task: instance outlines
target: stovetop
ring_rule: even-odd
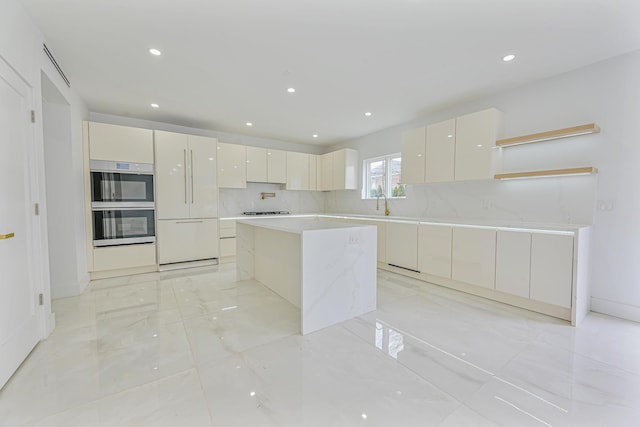
[[[288,211],[252,211],[254,212],[249,211],[248,212],[244,212],[241,214],[246,215],[252,216],[261,215],[286,215],[291,213]]]

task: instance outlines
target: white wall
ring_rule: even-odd
[[[35,268],[39,291],[45,295],[45,336],[54,328],[54,319],[51,313],[50,299],[51,295],[49,276],[48,231],[46,216],[47,209],[46,194],[46,181],[44,168],[43,127],[43,117],[41,73],[44,72],[65,98],[70,106],[71,123],[71,140],[65,142],[71,146],[74,182],[77,186],[82,187],[82,167],[76,160],[82,158],[81,131],[82,117],[86,117],[88,113],[86,107],[76,94],[64,84],[42,50],[43,36],[31,20],[19,0],[4,0],[0,6],[0,58],[8,63],[27,83],[31,89],[31,108],[35,111],[36,121],[34,128],[36,149],[32,160],[35,168],[32,172],[33,185],[32,202],[40,204],[41,219],[36,231],[41,238],[37,250],[41,255]],[[76,257],[75,285],[79,292],[87,283],[86,258],[84,247],[84,225],[81,223],[74,226],[73,235],[66,237],[76,242],[75,253],[69,254]],[[82,192],[78,193],[77,189],[64,188],[58,191],[74,192],[75,196],[69,210],[78,214],[78,206],[82,205]],[[82,247],[77,246],[82,240]]]
[[[637,161],[640,155],[640,50],[497,95],[454,107],[403,125],[334,146],[332,149],[347,147],[357,148],[362,159],[401,151],[401,131],[490,107],[496,107],[504,112],[504,136],[508,137],[594,122],[602,128],[601,133],[593,135],[504,149],[501,167],[504,171],[551,169],[558,167],[595,166],[600,170],[598,176],[550,178],[533,180],[468,182],[414,185],[407,187],[407,199],[390,201],[392,215],[549,223],[580,224],[593,224],[592,295],[592,310],[640,321],[640,264],[635,260],[640,259],[640,193],[637,189],[640,177]],[[333,212],[359,212],[374,213],[375,202],[360,200],[360,191],[331,192],[327,197],[326,210]],[[614,206],[612,211],[597,210],[604,203]]]

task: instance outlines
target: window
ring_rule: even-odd
[[[365,160],[363,168],[364,173],[363,182],[364,181],[362,198],[366,199],[375,198],[383,195],[389,198],[394,198],[405,197],[405,188],[404,184],[400,184],[401,170],[401,153],[389,155]]]

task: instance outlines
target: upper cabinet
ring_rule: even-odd
[[[309,154],[309,167],[308,171],[309,187],[308,189],[314,191],[318,190],[318,161],[319,155]]]
[[[276,150],[257,147],[246,146],[246,182],[253,182],[276,183],[286,183],[286,152],[281,150]]]
[[[317,186],[320,191],[338,190],[354,190],[358,188],[358,154],[357,150],[349,149],[343,149],[333,152],[324,154],[319,157],[320,161],[319,164],[320,172]]]
[[[494,168],[495,144],[497,139],[501,113],[495,107],[463,116],[456,119],[455,167],[455,181],[466,180],[494,179]]]
[[[311,174],[310,169],[310,155],[306,153],[292,152],[286,152],[286,190],[310,190],[310,178]],[[314,166],[313,173],[315,178],[315,168]],[[313,160],[315,166],[315,157]],[[315,186],[315,180],[314,178],[314,188]]]
[[[246,188],[246,147],[242,145],[223,143],[218,143],[217,150],[217,162],[218,166],[217,170],[218,186],[221,188]]]
[[[425,155],[426,141],[425,128],[421,127],[403,132],[402,137],[402,159],[401,182],[405,184],[413,184],[425,182]]]
[[[88,122],[89,150],[89,158],[93,160],[99,160],[118,161],[136,163],[146,163],[150,164],[154,162],[153,143],[153,132],[152,130],[100,123]]]
[[[415,129],[405,131],[402,136],[402,183],[409,184],[485,179],[494,179],[494,149],[500,123],[501,112],[494,108],[489,109]]]
[[[211,218],[217,216],[216,149],[216,139],[161,131],[155,131],[156,174],[157,190],[157,219],[196,218]]]
[[[425,174],[425,182],[449,182],[454,180],[454,171],[456,147],[456,131],[457,119],[451,119],[438,123],[432,124],[426,127]]]
[[[326,191],[333,190],[333,153],[327,153],[319,156],[318,160],[319,160],[318,166],[319,168],[318,181],[317,186],[319,191]]]

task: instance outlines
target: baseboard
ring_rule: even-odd
[[[598,298],[592,296],[591,301],[591,311],[616,317],[637,322],[640,322],[640,307]]]

